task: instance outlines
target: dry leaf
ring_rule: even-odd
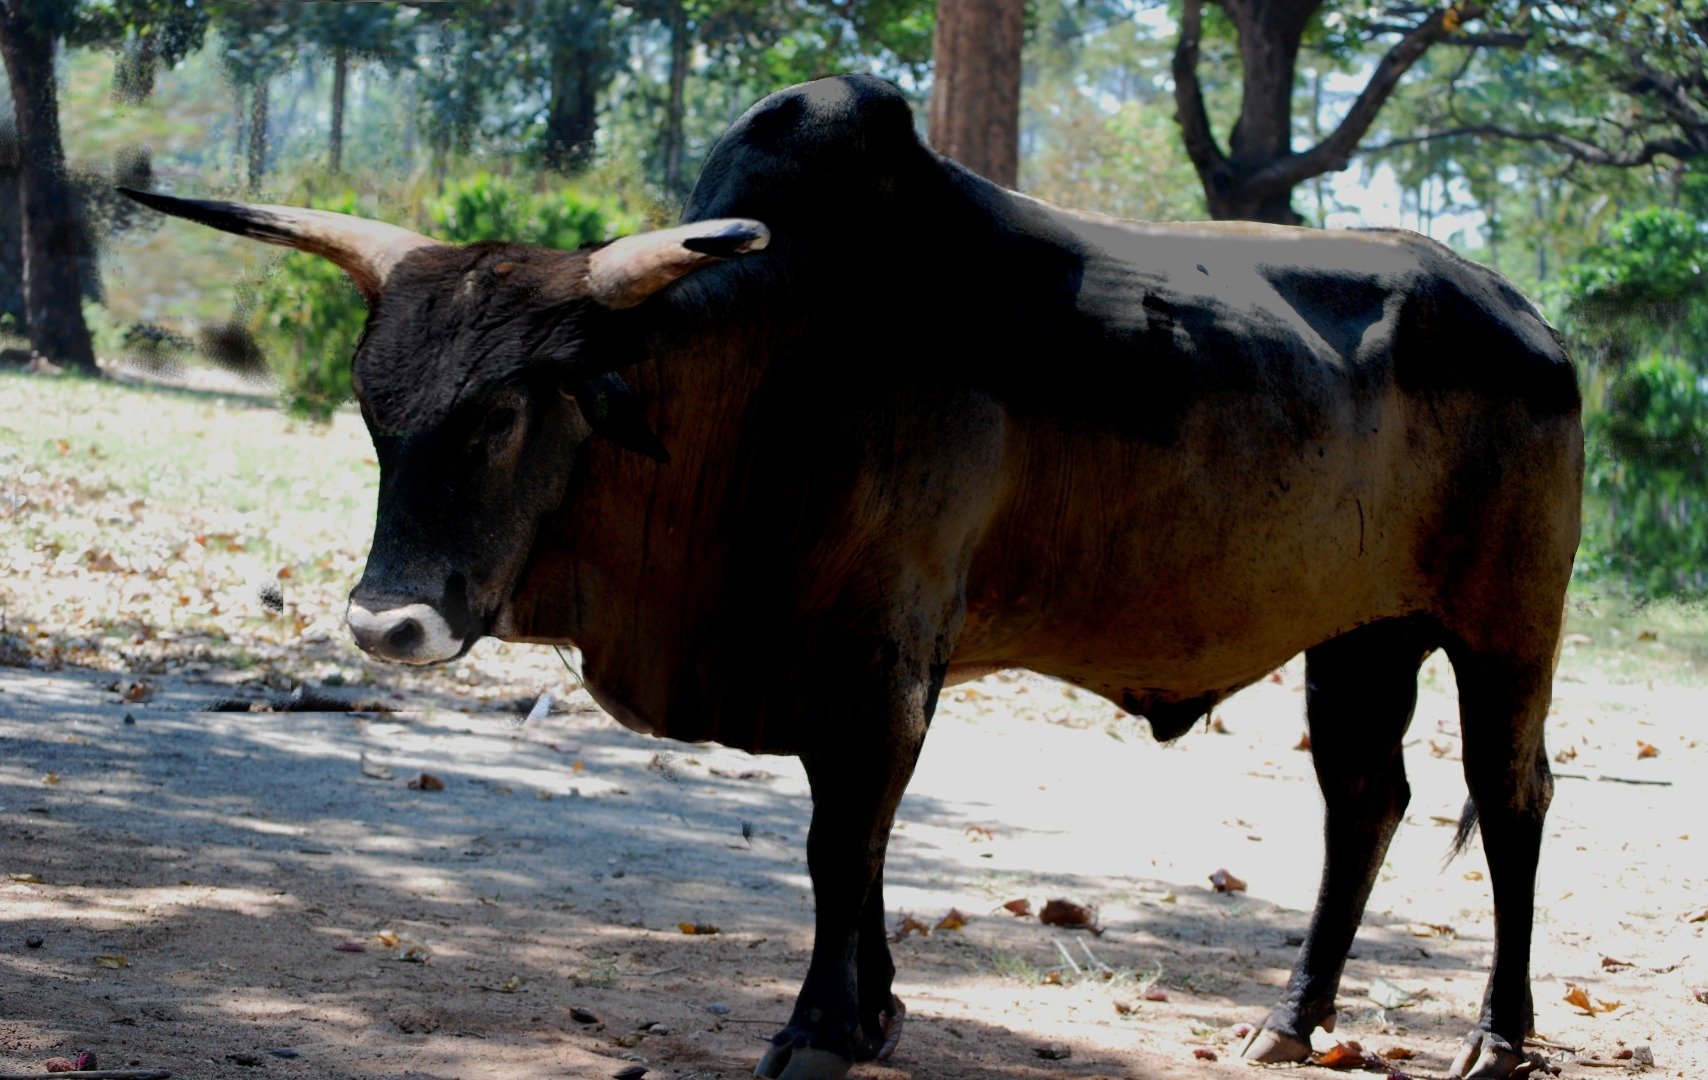
[[[1681,917],[1682,921],[1689,923],[1708,921],[1708,907],[1703,907],[1687,913]]]
[[[34,873],[14,873],[7,875],[11,881],[28,884],[43,884],[42,877]]]
[[[682,921],[677,924],[680,931],[686,935],[714,935],[720,933],[720,929],[715,925],[707,923]]]
[[[1007,902],[1001,906],[1014,915],[1020,917],[1030,916],[1032,911],[1029,899],[1022,898]]]
[[[1310,736],[1308,732],[1302,733],[1298,742],[1294,748],[1297,751],[1312,751],[1312,745]]]
[[[359,767],[362,774],[371,778],[382,780],[389,780],[393,778],[392,770],[387,765],[371,763],[365,753],[359,756]]]
[[[1401,1046],[1392,1046],[1380,1052],[1380,1056],[1387,1060],[1412,1060],[1417,1056],[1414,1050]]]
[[[1212,873],[1209,878],[1215,892],[1221,893],[1241,892],[1247,890],[1247,883],[1223,868]]]
[[[1326,1051],[1311,1054],[1310,1063],[1328,1068],[1345,1070],[1361,1068],[1366,1064],[1367,1057],[1360,1044],[1351,1040],[1344,1042],[1337,1042]]]
[[[1565,764],[1573,760],[1577,757],[1577,751],[1574,746],[1568,745],[1555,754],[1553,760],[1557,763]]]
[[[1708,1004],[1708,986],[1693,988],[1692,994],[1695,1000],[1703,1004]]]
[[[122,969],[128,967],[130,963],[125,955],[98,955],[93,958],[93,962],[96,966],[111,969]]]
[[[1638,759],[1652,758],[1658,756],[1659,752],[1657,748],[1651,744],[1642,740],[1637,740],[1637,755]]]
[[[954,907],[935,925],[934,929],[941,930],[957,931],[962,929],[969,920],[969,917]]]
[[[1279,684],[1283,683],[1283,678],[1281,670],[1275,670],[1270,673],[1267,680],[1272,683]]]
[[[974,842],[989,841],[994,839],[995,831],[987,826],[967,826],[965,832],[969,840]]]
[[[1195,1059],[1214,1062],[1218,1059],[1218,1055],[1212,1050],[1208,1048],[1201,1047],[1193,1049],[1193,1055]]]
[[[1658,640],[1658,635],[1656,631],[1652,630],[1643,630],[1638,633],[1636,640],[1639,642],[1650,642]]]
[[[1440,758],[1445,757],[1452,749],[1451,743],[1442,743],[1432,739],[1427,742],[1433,757]]]
[[[56,773],[50,772],[42,775],[41,782],[49,786],[55,786],[60,783],[61,777]]]
[[[1426,938],[1441,936],[1455,936],[1456,932],[1453,927],[1445,924],[1415,923],[1408,925],[1407,930],[1412,936]]]
[[[1601,967],[1605,970],[1614,970],[1622,968],[1635,966],[1628,962],[1603,955],[1600,960]]]
[[[1590,1016],[1614,1011],[1622,1007],[1623,1003],[1619,1001],[1609,1001],[1597,998],[1592,1000],[1589,994],[1582,987],[1568,983],[1568,988],[1563,1000],[1581,1010]]]
[[[418,777],[410,780],[407,786],[411,789],[432,792],[437,792],[445,790],[445,781],[432,774],[424,772]]]
[[[74,1062],[63,1057],[54,1057],[47,1060],[44,1065],[45,1070],[50,1073],[61,1073],[75,1071],[77,1067]]]
[[[931,929],[928,925],[908,914],[898,924],[892,936],[892,940],[897,941],[903,940],[911,933],[917,933],[924,937],[929,937]]]
[[[1115,1000],[1113,1004],[1118,1015],[1130,1015],[1136,1011],[1136,1006],[1127,1002],[1119,1000]]]
[[[1103,931],[1096,924],[1096,912],[1093,908],[1064,899],[1057,898],[1047,901],[1039,917],[1040,922],[1046,925],[1061,926],[1074,929],[1086,929],[1097,935],[1101,935]]]
[[[1044,974],[1041,979],[1041,983],[1045,985],[1062,985],[1063,978],[1062,973],[1058,970],[1053,970]]]
[[[155,686],[146,680],[137,680],[130,683],[123,693],[122,697],[125,702],[135,704],[147,703],[155,696]]]

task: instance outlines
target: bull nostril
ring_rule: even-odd
[[[420,622],[414,619],[406,619],[385,633],[385,642],[388,649],[396,654],[405,654],[414,650],[423,640],[424,632]]]

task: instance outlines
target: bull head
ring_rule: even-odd
[[[354,358],[355,386],[381,469],[374,539],[363,575],[350,597],[347,622],[361,648],[382,659],[419,664],[454,659],[492,629],[508,605],[542,524],[562,501],[576,449],[593,433],[662,462],[669,458],[616,371],[643,360],[643,302],[696,269],[764,248],[770,236],[762,224],[744,219],[711,220],[635,235],[573,253],[513,243],[446,244],[388,224],[321,210],[181,199],[120,188],[126,195],[154,209],[244,236],[324,256],[343,269],[368,303],[369,318]]]

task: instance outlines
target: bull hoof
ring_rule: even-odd
[[[906,1007],[900,999],[892,994],[889,1007],[879,1014],[879,1041],[866,1040],[863,1045],[856,1048],[855,1061],[887,1060],[893,1054],[899,1042],[906,1019]]]
[[[831,1052],[804,1046],[772,1046],[767,1050],[753,1074],[762,1080],[842,1080],[852,1068],[852,1062]]]
[[[1465,1039],[1450,1071],[1450,1075],[1461,1080],[1514,1080],[1531,1075],[1542,1062],[1516,1049],[1502,1037],[1479,1028],[1470,1033]]]
[[[1290,1063],[1302,1063],[1309,1059],[1312,1052],[1309,1040],[1301,1040],[1295,1036],[1263,1027],[1254,1032],[1242,1051],[1242,1057],[1247,1061],[1263,1064]]]

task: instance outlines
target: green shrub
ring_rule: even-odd
[[[268,357],[288,409],[298,415],[324,420],[352,395],[350,359],[366,318],[364,302],[342,272],[322,258],[294,252],[279,260],[263,275],[247,284],[242,297],[250,327]],[[589,199],[574,190],[535,191],[516,182],[482,173],[449,185],[442,194],[424,201],[415,220],[390,219],[451,243],[498,239],[571,249],[633,229],[634,220],[613,203]],[[311,199],[310,206],[347,213],[359,213],[354,194],[331,199]]]

